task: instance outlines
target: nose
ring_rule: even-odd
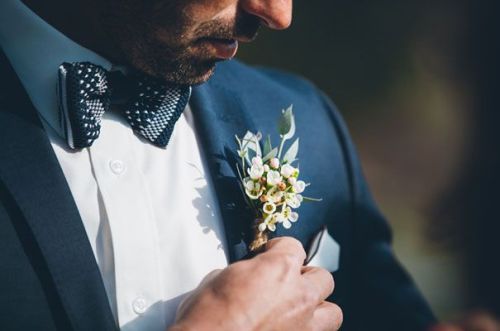
[[[258,17],[262,20],[263,24],[272,29],[282,30],[287,28],[291,25],[292,19],[292,4],[293,0],[241,0],[241,6],[243,10],[250,14]]]

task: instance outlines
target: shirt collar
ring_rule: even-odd
[[[50,25],[38,16],[19,0],[0,0],[0,45],[27,92],[34,106],[38,111],[43,119],[63,138],[65,133],[60,123],[57,92],[58,70],[60,65],[64,62],[82,62],[87,61],[101,66],[108,70],[112,67],[111,63],[91,50],[83,47],[70,39]]]

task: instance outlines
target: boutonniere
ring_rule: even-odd
[[[296,129],[292,106],[282,112],[278,125],[278,130],[281,140],[278,147],[273,147],[270,135],[263,139],[261,133],[253,133],[248,131],[243,138],[236,136],[236,140],[239,148],[237,152],[240,159],[237,168],[243,194],[246,202],[255,215],[254,238],[250,246],[251,252],[256,252],[266,244],[270,233],[276,231],[277,226],[282,226],[286,229],[291,228],[293,223],[297,222],[299,218],[298,209],[304,201],[320,201],[322,200],[303,196],[303,193],[309,184],[300,179],[300,169],[296,163],[299,150],[299,138],[297,138],[286,148],[286,143],[294,138]]]

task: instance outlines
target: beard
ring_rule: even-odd
[[[103,13],[102,25],[106,34],[112,45],[113,52],[112,59],[150,76],[158,78],[170,83],[185,85],[193,85],[202,83],[209,79],[215,69],[217,62],[222,61],[213,54],[205,41],[212,39],[221,39],[225,40],[242,39],[249,41],[255,39],[260,25],[260,20],[256,17],[242,12],[230,21],[215,20],[199,23],[190,18],[186,10],[186,5],[181,1],[164,1],[160,4],[151,4],[142,0],[108,0]]]

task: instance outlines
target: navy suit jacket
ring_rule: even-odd
[[[296,237],[306,246],[324,225],[341,246],[340,269],[334,273],[337,288],[330,299],[342,307],[345,315],[344,330],[423,330],[435,320],[432,313],[411,280],[395,259],[390,245],[391,235],[387,224],[373,203],[347,130],[333,104],[310,83],[288,74],[266,69],[254,69],[234,61],[220,64],[210,81],[194,88],[191,103],[202,145],[206,153],[225,227],[231,263],[246,256],[252,221],[250,212],[246,209],[233,166],[231,151],[235,150],[234,134],[243,135],[247,130],[275,133],[280,110],[293,103],[300,140],[301,177],[313,184],[308,189],[309,195],[323,198],[323,202],[303,205],[300,210],[301,220],[288,230],[280,227],[275,235]],[[117,330],[100,274],[77,208],[49,141],[35,110],[7,60],[0,53],[0,330]]]

